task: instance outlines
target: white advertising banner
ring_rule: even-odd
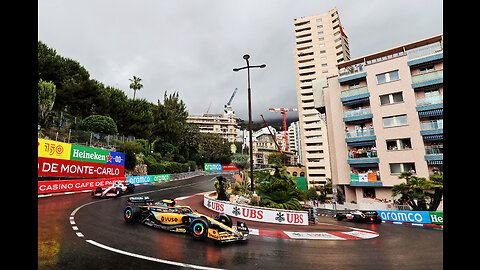
[[[365,173],[360,173],[358,174],[359,178],[359,182],[368,182],[368,175]]]
[[[208,195],[204,195],[204,206],[209,209],[216,212],[222,212],[230,216],[248,220],[278,224],[304,225],[308,225],[308,212],[304,211],[299,211],[276,209],[257,207],[242,205],[238,205],[231,203],[217,200],[209,198]]]

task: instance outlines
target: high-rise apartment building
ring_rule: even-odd
[[[298,157],[298,163],[299,163],[303,164],[302,155],[301,139],[300,134],[300,125],[299,121],[297,121],[291,123],[288,128],[288,134],[289,150],[295,153]]]
[[[354,201],[361,202],[373,197],[392,200],[392,187],[406,181],[397,177],[404,171],[411,171],[415,176],[429,178],[430,175],[439,175],[443,173],[443,34],[361,57],[338,64],[339,75],[331,74],[322,86],[323,101],[315,104],[323,103],[327,121],[333,184],[344,197],[346,202]]]
[[[322,115],[314,108],[314,99],[313,86],[319,79],[338,74],[337,64],[350,59],[348,37],[341,23],[337,7],[328,12],[308,17],[298,18],[294,20],[295,39],[296,43],[293,50],[296,76],[296,86],[302,150],[302,161],[307,170],[307,178],[308,186],[326,184],[326,179],[331,177],[326,125]]]

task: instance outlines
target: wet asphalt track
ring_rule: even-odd
[[[251,235],[246,243],[219,244],[212,241],[193,241],[189,235],[161,231],[139,224],[126,224],[122,216],[127,196],[115,199],[97,200],[90,197],[89,193],[59,196],[38,199],[38,269],[184,269],[208,267],[230,269],[443,269],[443,230],[385,224],[355,224],[337,221],[330,217],[320,217],[320,222],[356,227],[376,231],[381,236],[368,240],[343,241],[327,240],[295,240]],[[143,193],[155,200],[180,197],[213,190],[213,176],[207,175],[184,180],[154,185],[136,186],[135,194]],[[121,251],[148,257],[148,259],[117,253]],[[70,214],[81,205],[84,205],[74,213],[74,224],[70,224]],[[165,260],[185,264],[179,266],[160,260]],[[103,245],[115,250],[108,250],[98,246]],[[76,232],[80,232],[84,237],[78,237]],[[78,230],[74,231],[71,226],[77,226]]]

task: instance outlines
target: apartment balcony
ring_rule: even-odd
[[[438,119],[440,120],[436,120],[423,122],[420,123],[420,127],[421,131],[420,132],[422,136],[429,135],[443,134],[443,119]]]
[[[356,71],[358,72],[346,72],[340,73],[340,77],[338,80],[339,83],[346,83],[359,79],[366,79],[367,72],[360,72]],[[341,75],[344,74],[343,76]],[[363,71],[363,68],[362,69]]]
[[[418,75],[414,76],[412,76],[412,83],[411,85],[413,89],[429,86],[442,85],[443,83],[443,69],[441,70],[435,71]]]
[[[443,115],[443,96],[435,96],[431,97],[428,97],[416,100],[417,105],[416,110],[418,111],[419,117],[427,117],[434,116]]]
[[[380,175],[377,173],[351,173],[350,176],[350,186],[358,186],[362,187],[375,186],[383,186],[383,183],[381,182]]]
[[[360,120],[369,119],[373,118],[373,114],[371,112],[371,108],[363,108],[365,109],[360,109],[348,111],[344,112],[343,122],[355,121]]]
[[[350,164],[356,164],[354,165],[363,164],[378,164],[379,162],[379,158],[377,157],[368,157],[364,158],[351,158],[347,159],[347,163]]]
[[[363,87],[351,89],[346,90],[341,92],[341,101],[343,105],[349,105],[358,104],[359,102],[363,102],[367,100],[370,95],[368,91],[368,90],[367,86]]]
[[[348,132],[346,132],[346,137],[345,141],[350,145],[351,143],[360,142],[371,141],[375,141],[376,137],[373,129],[368,129],[366,130],[360,130]]]

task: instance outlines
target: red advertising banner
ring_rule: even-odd
[[[222,171],[234,170],[238,170],[240,169],[236,168],[234,164],[222,164]]]
[[[38,194],[48,193],[63,192],[82,190],[94,190],[98,187],[104,187],[112,185],[115,181],[120,180],[124,181],[126,177],[118,177],[117,178],[91,179],[64,180],[42,181],[38,181]]]
[[[38,157],[38,176],[52,176],[75,177],[93,177],[101,178],[114,177],[124,177],[124,166],[120,165],[115,165],[109,164],[88,162],[80,161],[76,161],[60,159],[55,159],[42,157]]]

